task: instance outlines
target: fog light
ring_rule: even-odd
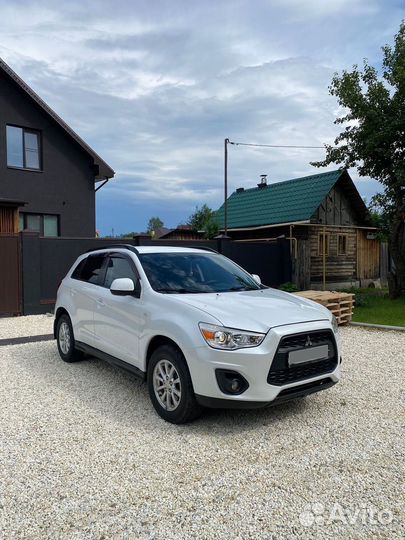
[[[231,387],[232,392],[237,392],[240,388],[240,381],[239,383],[238,379],[234,378],[235,379],[232,379],[230,387]]]
[[[246,391],[249,385],[246,379],[239,373],[235,371],[220,369],[218,369],[215,371],[218,384],[221,391],[226,394],[239,395]]]

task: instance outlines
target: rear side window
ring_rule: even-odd
[[[111,256],[108,263],[105,276],[104,287],[110,288],[112,283],[115,279],[124,278],[129,278],[136,282],[136,276],[131,263],[126,257],[115,256]]]
[[[80,279],[81,272],[87,259],[86,258],[82,260],[81,260],[79,264],[76,267],[71,275],[71,278],[74,279]]]
[[[72,278],[91,283],[95,284],[99,284],[99,278],[105,257],[104,253],[99,255],[91,255],[82,261],[81,261],[72,274]]]

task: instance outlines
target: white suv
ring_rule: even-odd
[[[79,257],[59,287],[55,309],[54,333],[61,358],[67,362],[77,361],[87,353],[129,370],[147,381],[151,401],[160,416],[171,423],[184,423],[198,416],[204,407],[261,407],[299,397],[328,388],[339,380],[341,359],[336,319],[326,308],[305,299],[261,285],[259,276],[253,276],[224,256],[207,249],[168,247],[135,247],[128,245],[116,245],[86,253]]]

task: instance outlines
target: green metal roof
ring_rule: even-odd
[[[345,171],[340,170],[322,173],[271,184],[261,188],[257,187],[245,190],[239,193],[235,191],[228,199],[228,229],[241,228],[309,220],[316,210]],[[220,227],[224,227],[224,204],[215,214]]]

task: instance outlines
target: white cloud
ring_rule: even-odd
[[[332,122],[338,112],[336,100],[328,95],[327,88],[334,71],[351,65],[367,55],[371,61],[379,57],[379,46],[398,29],[400,14],[394,0],[381,5],[374,0],[334,0],[324,1],[274,0],[266,2],[231,1],[199,3],[160,1],[146,4],[121,0],[99,2],[96,10],[90,1],[74,1],[56,6],[53,2],[10,2],[0,0],[0,55],[75,129],[117,170],[116,178],[99,192],[100,205],[110,210],[100,215],[101,228],[141,228],[146,214],[154,214],[157,208],[176,224],[191,212],[195,204],[207,202],[216,208],[222,201],[223,141],[225,137],[240,141],[279,144],[319,144],[332,141],[338,132]],[[310,173],[309,161],[323,158],[323,150],[256,149],[232,146],[229,153],[230,188],[255,184],[260,173],[267,172],[273,181]],[[117,208],[124,204],[137,209],[126,218]]]

